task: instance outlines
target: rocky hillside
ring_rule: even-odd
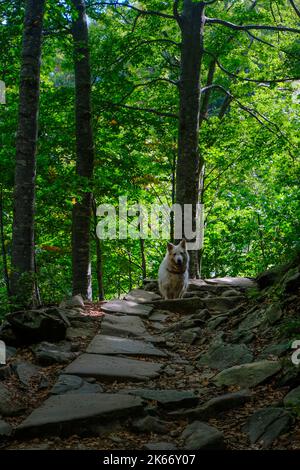
[[[58,449],[261,449],[265,448],[300,449],[300,367],[292,362],[292,342],[300,338],[299,298],[300,276],[298,261],[262,274],[256,281],[244,278],[226,278],[191,282],[183,299],[166,301],[159,298],[156,281],[145,281],[143,288],[132,291],[124,299],[98,304],[85,304],[77,297],[59,307],[10,315],[1,329],[1,338],[7,342],[8,364],[0,367],[0,437],[3,448]]]

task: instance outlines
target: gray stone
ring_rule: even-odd
[[[147,415],[149,416],[141,418],[132,422],[132,427],[134,431],[152,433],[162,434],[166,433],[167,429],[167,423],[166,422],[161,420],[156,417]]]
[[[261,444],[263,448],[269,447],[275,439],[279,438],[279,435],[287,431],[292,423],[292,419],[288,412],[281,408],[267,407],[269,408],[264,408],[257,411],[248,419],[243,429],[244,431],[248,433],[251,443],[257,443]]]
[[[166,450],[176,450],[177,448],[175,444],[167,442],[149,442],[143,446],[143,449],[148,450],[157,450],[161,451]]]
[[[87,348],[87,352],[95,354],[116,355],[120,354],[129,355],[152,356],[163,357],[167,357],[167,354],[154,346],[150,343],[144,341],[132,339],[118,337],[106,335],[101,334],[94,337],[94,338]]]
[[[81,338],[87,338],[93,336],[95,332],[94,327],[91,325],[83,325],[81,326],[73,326],[68,328],[66,334],[66,338],[70,341],[77,340]]]
[[[214,297],[208,298],[204,300],[206,308],[209,310],[210,314],[214,315],[215,314],[227,313],[237,306],[239,304],[245,300],[246,299],[242,296],[235,296],[231,297]]]
[[[156,310],[152,312],[149,318],[149,320],[156,322],[165,322],[165,321],[168,317],[169,316],[169,312],[162,310]]]
[[[257,286],[256,285],[256,281],[255,280],[251,278],[239,277],[235,277],[225,276],[227,277],[210,279],[205,279],[206,284],[212,284],[222,286],[227,286],[229,287],[246,289]]]
[[[11,392],[6,386],[0,383],[0,416],[13,416],[17,415],[24,410],[24,407],[20,402]]]
[[[258,310],[252,312],[247,315],[244,320],[240,322],[239,327],[238,326],[239,333],[247,331],[249,331],[250,329],[251,333],[254,329],[266,324],[267,319],[265,310],[258,309]]]
[[[13,431],[13,429],[11,425],[0,419],[0,438],[6,437],[10,437],[12,435]]]
[[[288,343],[281,343],[277,344],[274,344],[270,345],[263,349],[259,355],[259,359],[265,359],[269,357],[270,356],[280,357],[285,354],[284,353],[290,349],[290,344]]]
[[[227,289],[222,292],[221,296],[226,297],[240,296],[241,295],[240,291],[239,291],[235,289]]]
[[[279,361],[273,361],[263,360],[248,364],[244,364],[236,366],[226,369],[221,372],[214,378],[214,382],[219,386],[227,385],[225,386],[237,385],[243,388],[254,387],[266,381],[277,373],[281,370],[281,365]]]
[[[224,448],[224,443],[223,434],[217,429],[204,423],[199,421],[196,421],[186,427],[181,436],[184,441],[184,449],[193,450],[216,450]]]
[[[160,309],[170,311],[170,312],[183,314],[194,313],[194,311],[200,309],[205,308],[204,300],[195,297],[195,298],[180,299],[162,300],[153,301],[152,304],[156,309]]]
[[[66,342],[59,344],[54,344],[47,342],[43,342],[36,346],[33,350],[36,358],[38,362],[42,365],[47,366],[58,363],[59,364],[65,364],[69,362],[74,359],[79,354],[71,351],[71,344]]]
[[[13,312],[6,317],[12,328],[20,344],[24,343],[29,344],[36,343],[44,340],[53,341],[59,341],[65,338],[67,325],[60,315],[59,309],[54,307],[41,310],[33,310]]]
[[[4,380],[10,377],[12,373],[12,371],[10,365],[5,365],[0,364],[0,380]]]
[[[123,337],[139,337],[143,336],[147,334],[145,326],[141,319],[137,317],[126,315],[122,316],[118,316],[106,314],[104,318],[101,323],[101,334],[111,335]]]
[[[228,393],[209,400],[202,405],[195,408],[184,410],[177,410],[170,413],[170,416],[177,416],[186,417],[194,419],[207,420],[211,418],[216,417],[219,413],[238,408],[242,406],[251,399],[251,394],[247,391],[238,391],[240,392]]]
[[[148,303],[154,301],[152,300],[157,300],[161,298],[161,296],[153,292],[147,291],[140,289],[135,289],[126,294],[124,298],[124,299],[128,301],[131,301],[139,303]]]
[[[193,391],[186,390],[182,391],[181,390],[163,389],[130,389],[125,391],[126,393],[139,396],[146,400],[151,401],[155,401],[159,405],[163,407],[171,409],[172,408],[182,406],[192,406],[198,403],[198,398]]]
[[[279,321],[281,318],[283,314],[283,311],[280,304],[279,303],[276,303],[272,304],[266,309],[265,314],[268,322],[272,325]]]
[[[21,362],[14,365],[15,371],[21,383],[27,387],[30,385],[33,380],[42,378],[41,377],[41,368],[35,365],[28,362]]]
[[[83,398],[80,394],[73,394],[56,395],[52,396],[45,401],[42,406],[36,409],[17,427],[16,431],[17,435],[38,436],[45,434],[59,435],[83,432],[85,428],[96,423],[101,425],[101,420],[105,423],[115,418],[121,418],[141,413],[143,407],[141,398],[119,393],[115,394],[98,393],[94,394],[92,393]]]
[[[59,307],[62,308],[74,308],[78,307],[84,309],[85,307],[83,299],[81,295],[76,295],[69,299],[65,300],[60,303]]]
[[[50,393],[53,394],[61,394],[76,390],[78,389],[82,386],[84,382],[82,378],[77,376],[69,375],[61,374],[63,375],[60,375],[57,381],[52,388]]]
[[[104,312],[118,314],[132,315],[144,318],[148,318],[153,308],[152,306],[140,304],[136,302],[132,301],[120,300],[113,300],[102,305],[102,309]]]
[[[283,401],[286,408],[291,408],[296,412],[299,414],[300,412],[300,385],[292,390],[285,396]]]
[[[251,352],[245,344],[233,344],[221,343],[210,348],[207,353],[202,356],[199,361],[199,365],[204,365],[211,368],[222,370],[233,366],[251,362],[253,358],[253,354]]]
[[[212,320],[208,321],[207,326],[208,329],[213,331],[214,330],[221,324],[225,321],[228,320],[227,317],[228,316],[216,316],[218,317],[211,319]]]
[[[183,343],[192,344],[194,343],[197,338],[201,335],[201,328],[193,328],[182,332],[180,336],[180,338]]]
[[[116,357],[97,354],[89,354],[85,353],[80,356],[68,366],[64,371],[65,374],[77,375],[82,377],[86,376],[90,377],[101,378],[119,379],[146,380],[157,377],[161,371],[162,365],[157,363],[120,357]]]

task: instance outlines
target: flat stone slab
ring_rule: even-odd
[[[137,317],[127,315],[121,316],[117,316],[109,314],[105,314],[105,316],[101,323],[101,334],[112,335],[122,337],[138,337],[146,335],[147,333],[145,326],[141,319]]]
[[[144,318],[148,318],[153,308],[152,306],[140,304],[134,301],[120,300],[114,300],[109,302],[108,302],[101,307],[104,312],[118,314],[123,315],[131,315],[140,317]]]
[[[253,358],[253,354],[245,344],[238,344],[220,343],[220,344],[211,346],[207,352],[200,357],[199,364],[205,366],[215,369],[223,370],[233,366],[251,362]]]
[[[124,354],[125,355],[133,355],[150,356],[165,357],[169,356],[166,353],[152,345],[152,344],[144,341],[119,337],[106,335],[96,335],[87,348],[87,353],[97,354],[112,355]]]
[[[192,298],[173,299],[167,300],[158,300],[151,302],[155,309],[166,310],[175,313],[179,313],[184,314],[193,313],[197,310],[202,309],[206,307],[205,301],[197,297]]]
[[[40,407],[36,409],[17,427],[16,431],[17,435],[38,436],[45,434],[60,435],[64,433],[68,434],[76,432],[76,430],[83,430],[85,425],[88,426],[96,422],[99,424],[106,424],[107,420],[141,413],[143,406],[141,398],[126,394],[92,393],[87,394],[83,397],[79,394],[72,394],[52,396],[43,403]]]
[[[209,279],[205,279],[205,283],[212,284],[225,285],[229,287],[248,288],[254,287],[257,285],[255,280],[250,278],[244,277],[235,277],[225,276],[227,277]]]
[[[181,390],[163,389],[130,389],[125,391],[127,393],[141,397],[146,400],[155,401],[159,404],[166,407],[179,406],[192,406],[197,404],[199,400],[193,391],[186,390],[182,391]]]
[[[162,368],[162,364],[120,357],[116,357],[99,354],[90,354],[84,353],[67,366],[63,373],[66,374],[77,375],[81,377],[89,377],[114,379],[127,379],[144,381],[158,376]]]
[[[148,303],[154,301],[152,300],[157,300],[161,298],[162,297],[153,292],[140,289],[135,289],[126,294],[124,298],[124,299],[128,301],[132,301],[138,303]]]

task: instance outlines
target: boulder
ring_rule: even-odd
[[[156,417],[148,415],[144,417],[133,421],[132,425],[132,429],[135,431],[143,433],[145,432],[148,433],[152,433],[163,434],[167,432],[167,428],[168,424],[167,422],[163,421]]]
[[[22,385],[26,386],[24,387],[29,387],[33,381],[38,379],[40,381],[42,376],[41,375],[41,368],[35,365],[28,362],[19,362],[14,365],[14,369]]]
[[[253,354],[245,344],[233,344],[221,343],[210,348],[207,353],[202,356],[199,361],[199,365],[221,370],[226,369],[233,366],[251,362],[253,358]]]
[[[281,365],[279,361],[273,361],[264,360],[256,362],[234,366],[224,370],[219,373],[214,379],[215,384],[218,386],[228,386],[237,385],[243,388],[254,387],[260,384],[265,382],[276,374],[281,370]]]
[[[184,442],[184,449],[191,450],[218,450],[224,448],[224,440],[222,432],[215,428],[205,423],[198,421],[196,421],[186,427],[181,436]]]
[[[261,444],[263,448],[268,448],[273,442],[276,439],[283,433],[287,431],[292,423],[292,419],[289,413],[284,409],[272,407],[268,407],[256,411],[247,421],[243,429],[249,436],[251,443],[257,443]]]
[[[33,349],[34,353],[38,363],[44,366],[48,366],[54,364],[64,364],[68,363],[73,360],[77,357],[79,353],[71,351],[71,344],[66,342],[62,343],[55,344],[47,342],[43,342],[36,345]]]
[[[300,385],[292,390],[284,397],[283,402],[286,408],[292,408],[298,415],[300,412]]]

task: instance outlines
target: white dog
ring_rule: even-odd
[[[184,238],[179,244],[175,246],[171,243],[167,243],[167,253],[160,266],[158,276],[159,287],[161,294],[164,299],[170,299],[181,298],[186,290],[188,285],[189,273],[188,275],[189,261],[189,256],[186,247],[186,242]]]

